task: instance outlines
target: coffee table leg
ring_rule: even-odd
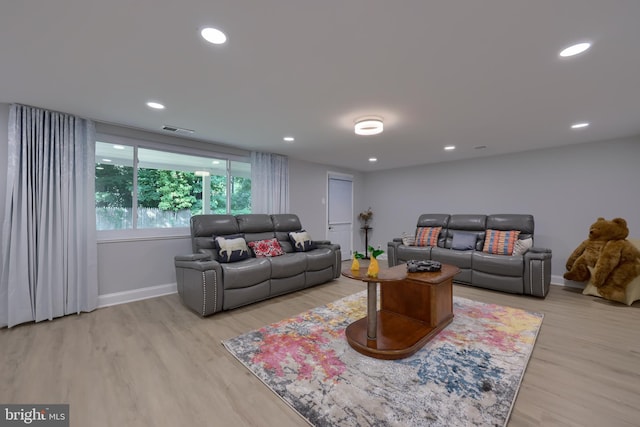
[[[377,282],[367,282],[368,286],[368,295],[367,302],[368,300],[367,313],[367,338],[370,340],[375,340],[377,337]]]

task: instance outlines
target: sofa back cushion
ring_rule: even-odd
[[[515,230],[520,231],[519,239],[524,239],[533,238],[534,230],[534,220],[533,215],[525,214],[493,214],[487,216],[486,228],[489,229],[506,231]]]
[[[471,234],[476,236],[475,246],[474,250],[482,250],[484,242],[487,216],[485,215],[467,214],[456,214],[450,216],[447,229],[443,234],[443,242],[437,246],[452,249],[453,239],[455,234],[463,233],[467,235]]]
[[[242,214],[236,216],[238,223],[239,230],[244,236],[247,243],[254,241],[273,239],[275,236],[273,223],[270,215],[264,214]]]
[[[206,214],[204,215],[195,215],[190,218],[190,228],[192,240],[192,249],[193,253],[206,253],[213,255],[216,251],[214,240],[214,236],[222,236],[239,234],[240,230],[235,216],[229,215]]]
[[[447,214],[422,214],[418,219],[416,231],[416,238],[418,233],[418,229],[424,227],[441,227],[440,233],[438,239],[438,246],[442,246],[444,243],[444,237],[446,233],[441,232],[446,229],[451,215]],[[417,239],[415,244],[418,245]]]
[[[283,250],[288,253],[294,252],[294,248],[289,237],[291,232],[298,232],[302,231],[302,225],[297,215],[293,214],[273,214],[271,217],[275,232],[275,236],[279,242]]]

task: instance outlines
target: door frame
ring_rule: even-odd
[[[351,214],[351,225],[349,239],[350,239],[351,251],[348,258],[350,259],[353,253],[354,241],[353,235],[354,231],[354,175],[340,172],[330,171],[327,172],[325,195],[326,193],[325,216],[326,219],[325,224],[325,238],[329,240],[329,182],[331,178],[343,179],[351,182],[351,195],[350,200],[351,204],[350,208]]]

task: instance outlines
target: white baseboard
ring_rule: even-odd
[[[562,286],[572,288],[580,289],[584,289],[585,284],[581,282],[577,282],[571,281],[565,279],[561,276],[557,276],[553,275],[551,277],[551,282],[549,282],[553,285]]]
[[[170,284],[160,285],[148,287],[127,291],[113,293],[98,296],[98,308],[99,308],[126,303],[172,294],[177,292],[177,283],[172,283]]]

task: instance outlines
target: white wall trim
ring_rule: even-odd
[[[584,283],[569,281],[570,280],[565,280],[562,276],[552,275],[550,284],[554,285],[572,288],[579,289],[584,289],[585,286]]]
[[[169,284],[159,285],[132,290],[101,295],[98,296],[98,308],[100,308],[137,301],[177,293],[177,283],[171,283]]]

